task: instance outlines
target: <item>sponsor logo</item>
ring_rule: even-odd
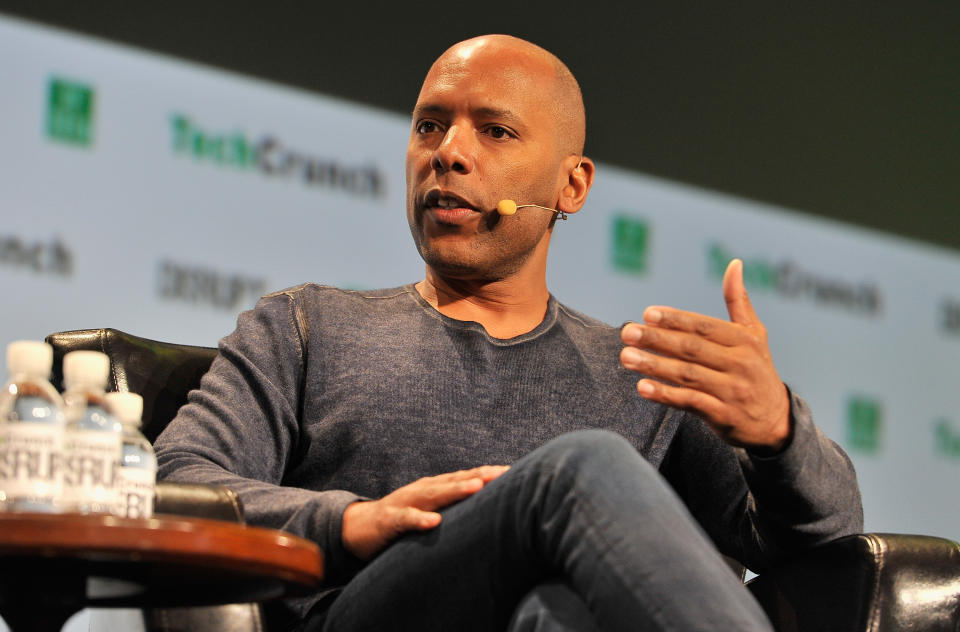
[[[196,160],[231,168],[257,171],[269,177],[299,182],[306,186],[339,191],[362,197],[381,197],[385,195],[385,177],[376,165],[347,165],[331,158],[311,156],[303,152],[289,147],[282,141],[269,135],[253,140],[240,131],[228,132],[212,132],[202,127],[185,115],[177,113],[171,116],[172,149],[175,154],[190,156]]]
[[[945,299],[941,305],[941,327],[943,331],[949,334],[960,336],[960,301],[948,299]]]
[[[945,418],[941,418],[934,421],[934,450],[936,454],[951,459],[960,460],[960,432]]]
[[[167,260],[160,262],[157,269],[157,295],[165,300],[201,305],[232,311],[250,306],[266,292],[266,284],[264,280],[226,273],[208,268],[186,265]]]
[[[878,317],[883,308],[883,297],[879,288],[874,283],[845,281],[841,279],[827,278],[805,270],[791,261],[773,262],[762,260],[744,260],[744,280],[749,290],[772,291],[784,297],[808,300],[818,304],[846,310],[860,315]],[[716,279],[721,279],[730,260],[734,258],[733,254],[720,244],[712,242],[707,249],[707,259],[709,274]]]
[[[17,236],[6,236],[0,235],[0,266],[26,270],[38,274],[65,277],[69,277],[73,274],[74,262],[74,256],[68,246],[57,237],[46,243],[39,241],[29,241]]]
[[[873,398],[864,396],[851,396],[847,403],[846,427],[847,431],[847,446],[853,450],[872,454],[878,452],[881,446],[883,429],[882,407],[879,401]]]
[[[613,217],[611,225],[612,246],[611,250],[613,267],[617,270],[632,274],[641,275],[648,271],[648,257],[650,233],[649,223],[644,220],[624,214],[620,214]]]
[[[48,86],[47,113],[47,123],[46,130],[49,138],[66,143],[81,146],[89,146],[93,140],[93,123],[95,107],[95,94],[93,88],[86,84],[55,77],[50,79]]]

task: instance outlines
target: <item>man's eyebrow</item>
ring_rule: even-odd
[[[494,119],[517,125],[521,124],[521,119],[512,112],[510,110],[490,107],[481,107],[474,110],[475,115],[478,115],[484,118]]]
[[[448,114],[451,110],[449,108],[439,105],[433,105],[428,104],[424,105],[416,105],[412,113],[413,116],[428,114]]]
[[[487,119],[494,119],[517,125],[522,123],[521,119],[510,110],[485,106],[475,108],[470,112],[474,116]],[[412,114],[413,116],[432,115],[448,115],[452,112],[452,108],[437,104],[424,104],[415,107]]]

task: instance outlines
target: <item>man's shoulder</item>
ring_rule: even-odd
[[[392,311],[407,303],[411,303],[409,297],[413,288],[412,284],[393,288],[371,289],[360,289],[339,287],[314,283],[305,283],[266,294],[260,300],[259,307],[263,308],[278,302],[289,305],[295,311],[301,311],[314,315],[330,312],[342,314],[359,311],[380,310]]]
[[[622,344],[620,340],[619,328],[563,304],[558,303],[558,310],[557,323],[567,337],[585,352],[607,354],[618,351]]]
[[[417,312],[416,301],[409,296],[415,291],[412,284],[393,288],[371,289],[359,289],[338,287],[314,283],[306,283],[265,294],[253,311],[263,318],[272,319],[280,318],[295,323],[300,330],[309,331],[317,326],[336,327],[346,330],[387,320],[394,321],[398,318],[405,318]]]
[[[567,326],[582,330],[597,335],[606,335],[610,333],[620,331],[618,328],[578,310],[572,308],[562,303],[558,302],[558,319]]]
[[[411,285],[400,286],[392,288],[372,289],[361,289],[340,287],[309,282],[268,293],[264,295],[261,299],[286,298],[292,300],[309,300],[320,299],[337,301],[389,299],[398,298],[409,294]]]

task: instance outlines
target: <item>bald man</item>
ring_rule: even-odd
[[[416,103],[407,154],[407,215],[415,244],[427,267],[424,280],[401,288],[358,292],[308,284],[265,296],[224,340],[209,374],[156,444],[162,478],[225,484],[239,492],[251,523],[289,530],[319,542],[326,556],[326,585],[314,598],[287,603],[296,628],[315,630],[693,630],[769,630],[764,614],[722,560],[720,551],[760,572],[778,558],[862,529],[862,511],[853,468],[845,455],[814,426],[805,404],[780,381],[769,354],[765,330],[751,307],[738,261],[733,261],[722,284],[729,321],[654,305],[620,331],[558,303],[546,288],[547,249],[559,215],[581,210],[593,182],[595,165],[583,153],[585,122],[579,87],[567,67],[545,49],[501,34],[466,40],[447,50],[430,68]],[[495,209],[502,198],[539,206],[502,216]]]

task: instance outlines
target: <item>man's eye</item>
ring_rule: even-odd
[[[419,134],[426,134],[434,132],[440,130],[437,124],[431,121],[423,121],[418,124],[416,129]]]
[[[487,128],[487,132],[492,138],[496,139],[500,139],[509,138],[511,135],[509,131],[505,128],[500,126],[491,126]]]

